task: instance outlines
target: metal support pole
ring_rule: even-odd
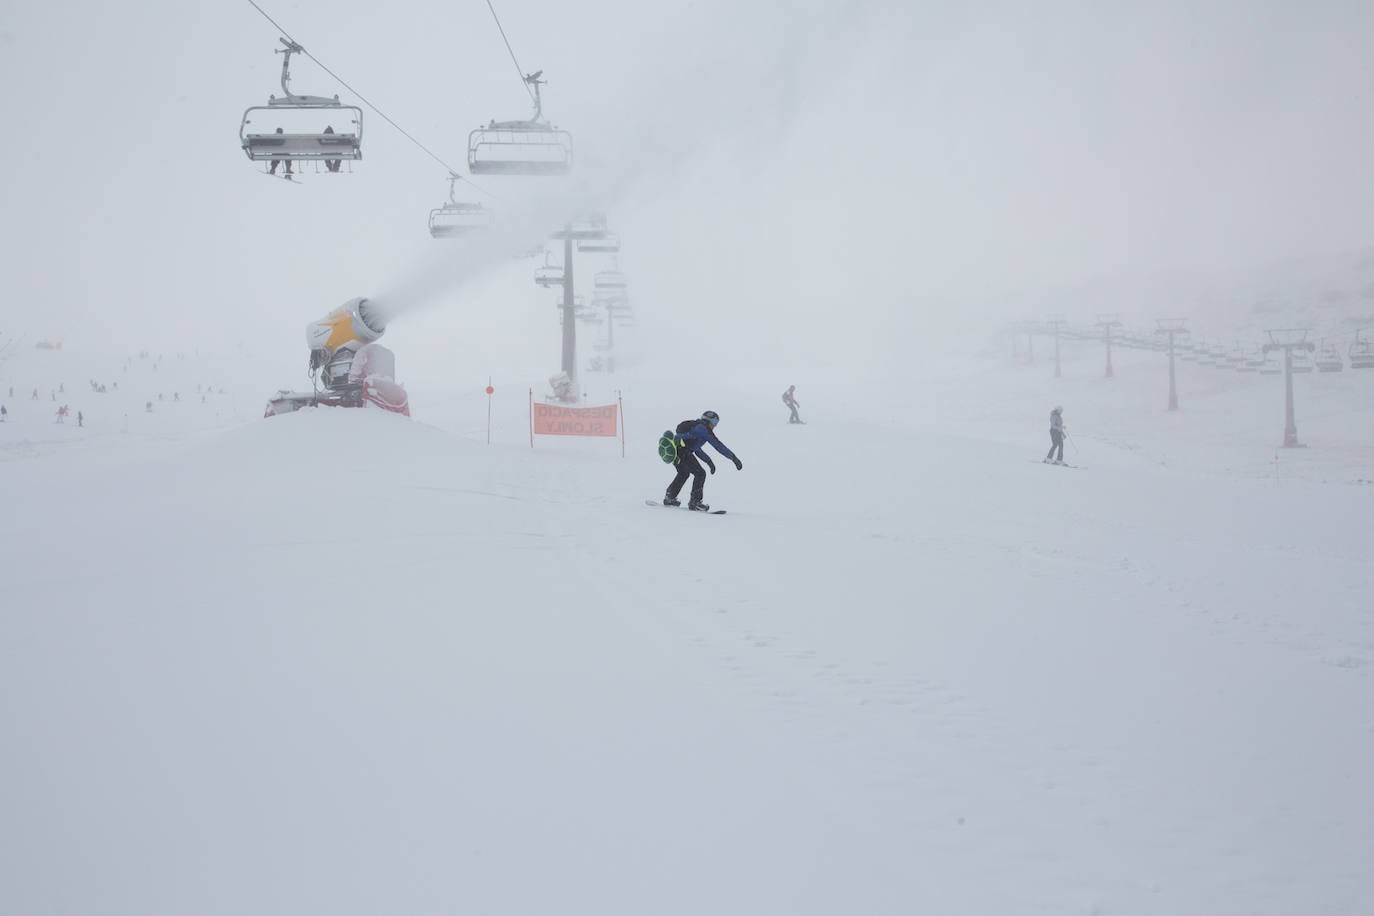
[[[562,371],[575,381],[577,377],[576,356],[576,324],[574,304],[574,289],[573,244],[571,226],[569,226],[564,239],[563,303],[562,310],[563,319],[562,336]]]
[[[1284,347],[1285,357],[1285,373],[1286,395],[1284,447],[1298,447],[1298,443],[1295,419],[1292,374],[1291,347]]]
[[[1052,318],[1048,323],[1053,332],[1054,340],[1054,348],[1055,378],[1062,378],[1060,345],[1061,339],[1061,330],[1066,322],[1061,318]]]
[[[1112,378],[1114,374],[1111,356],[1111,331],[1113,327],[1120,326],[1121,322],[1113,317],[1102,317],[1097,323],[1098,326],[1103,328],[1106,351],[1106,355],[1105,378]]]
[[[1302,447],[1298,439],[1296,429],[1291,354],[1294,349],[1301,349],[1311,353],[1315,349],[1314,345],[1306,340],[1306,329],[1283,329],[1268,331],[1271,341],[1263,346],[1262,352],[1267,353],[1279,350],[1284,351],[1285,397],[1285,426],[1283,447],[1287,448]]]
[[[1178,402],[1176,386],[1175,362],[1174,333],[1169,333],[1169,391],[1168,410],[1173,411],[1178,411]]]
[[[1168,411],[1178,411],[1178,402],[1176,382],[1176,355],[1175,340],[1177,335],[1190,333],[1185,327],[1183,319],[1158,319],[1158,328],[1155,333],[1167,335],[1168,341],[1169,371],[1169,382]]]

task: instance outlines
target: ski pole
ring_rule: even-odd
[[[1076,442],[1073,441],[1067,432],[1065,432],[1065,438],[1069,440],[1073,448],[1074,454],[1077,454]]]

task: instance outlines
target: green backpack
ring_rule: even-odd
[[[678,464],[678,440],[675,433],[670,430],[665,430],[659,440],[658,445],[658,454],[662,461],[669,464]]]

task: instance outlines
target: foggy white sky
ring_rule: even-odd
[[[580,3],[497,3],[522,67],[546,71],[546,115],[577,137],[579,192],[604,201],[621,233],[643,336],[668,351],[703,336],[743,352],[779,338],[814,349],[837,341],[832,313],[844,314],[845,334],[878,338],[935,314],[973,317],[1005,297],[1116,273],[1229,271],[1281,258],[1351,249],[1374,241],[1372,6],[1365,4],[957,4],[729,2],[662,4],[609,0]],[[540,341],[538,361],[557,367],[554,297],[529,282],[535,261],[472,264],[426,234],[425,215],[447,197],[445,172],[368,110],[363,156],[351,175],[311,177],[299,188],[259,176],[237,146],[240,114],[277,90],[277,33],[249,4],[52,4],[13,0],[0,11],[0,67],[8,141],[0,147],[4,207],[1,332],[186,348],[247,346],[300,363],[302,324],[352,295],[390,292],[438,302],[411,326],[433,347]],[[264,5],[301,43],[452,164],[464,166],[467,131],[488,120],[525,117],[529,105],[482,0],[442,3],[299,0]],[[477,182],[508,201],[540,208],[546,181],[487,177]],[[295,91],[350,96],[307,60],[293,68]]]

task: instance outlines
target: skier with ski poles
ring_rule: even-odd
[[[667,488],[663,502],[664,506],[681,506],[677,498],[689,475],[693,480],[688,508],[695,511],[710,511],[710,506],[703,501],[706,472],[698,461],[698,457],[704,462],[711,473],[715,474],[715,465],[703,447],[709,442],[719,453],[732,461],[738,470],[742,470],[742,461],[714,435],[714,429],[721,420],[715,411],[707,410],[697,420],[685,420],[678,424],[676,432],[677,444],[677,473]]]
[[[1051,447],[1044,460],[1045,463],[1064,464],[1063,455],[1064,440],[1067,430],[1063,423],[1062,413],[1063,409],[1061,406],[1054,406],[1050,416],[1050,427]]]

